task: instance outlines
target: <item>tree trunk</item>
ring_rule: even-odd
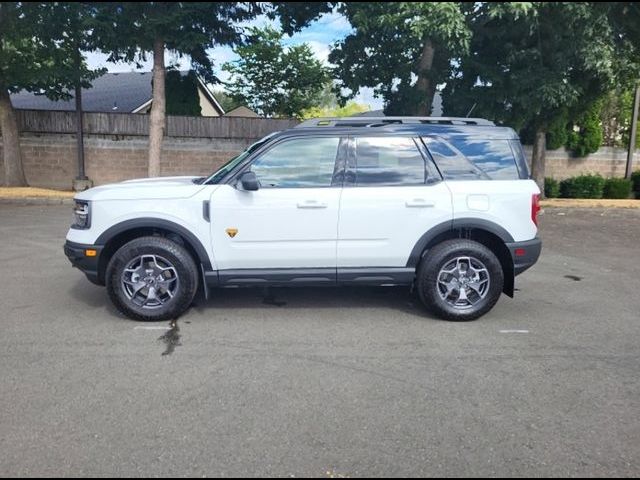
[[[431,108],[435,91],[435,85],[432,84],[430,76],[435,52],[435,49],[430,39],[426,38],[423,47],[421,55],[418,64],[417,81],[415,85],[415,89],[418,94],[419,101],[415,103],[417,104],[413,114],[424,116],[428,116],[431,112]]]
[[[542,193],[544,197],[545,162],[546,160],[546,128],[542,127],[538,127],[536,130],[532,155],[532,177],[538,185]]]
[[[18,126],[15,112],[12,106],[10,96],[7,89],[0,87],[0,128],[2,132],[5,181],[5,186],[27,186],[22,163],[20,143]]]
[[[152,105],[150,116],[149,146],[148,173],[148,177],[155,177],[160,176],[160,163],[162,144],[165,128],[165,110],[166,106],[165,91],[165,74],[164,51],[164,43],[162,39],[156,38],[154,42],[153,94]]]

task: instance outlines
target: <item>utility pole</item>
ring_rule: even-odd
[[[625,173],[625,178],[629,179],[633,171],[633,160],[635,151],[638,122],[638,114],[640,99],[640,83],[636,86],[633,107],[631,130]]]

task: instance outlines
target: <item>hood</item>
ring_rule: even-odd
[[[92,201],[101,200],[125,200],[148,199],[173,199],[188,198],[192,196],[202,189],[203,185],[193,183],[193,180],[202,177],[190,176],[177,176],[175,177],[164,177],[148,178],[128,180],[118,183],[104,185],[92,188],[82,192],[76,195],[75,199]]]

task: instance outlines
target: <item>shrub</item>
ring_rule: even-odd
[[[614,199],[627,199],[630,197],[632,189],[632,181],[624,178],[609,178],[606,179],[603,191],[603,198]]]
[[[591,153],[595,153],[599,148],[603,140],[603,130],[600,119],[600,114],[601,106],[600,102],[595,102],[576,122],[577,131],[570,131],[566,145],[568,149],[572,151],[575,156],[579,157],[583,157]]]
[[[598,199],[602,198],[605,180],[602,176],[589,174],[570,178],[562,181],[560,184],[560,193],[562,198],[583,198]]]
[[[546,177],[544,185],[544,194],[546,198],[557,198],[560,193],[560,185],[559,181],[552,178]]]
[[[552,150],[558,149],[564,146],[568,141],[568,115],[566,109],[549,123],[546,139],[547,143],[547,149]]]
[[[632,184],[632,188],[635,193],[636,198],[640,199],[640,170],[639,170],[632,173],[631,178]]]

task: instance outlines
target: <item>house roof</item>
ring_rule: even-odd
[[[126,113],[135,112],[152,101],[152,72],[123,72],[121,73],[106,73],[92,82],[92,87],[88,89],[83,88],[82,94],[83,112],[119,112]],[[11,100],[14,108],[21,109],[54,110],[71,111],[75,110],[75,102],[74,98],[64,101],[53,101],[42,95],[23,91],[11,95]],[[209,100],[222,115],[224,111],[213,95],[200,78],[198,78],[200,86]],[[185,75],[189,72],[182,71],[181,75]]]

